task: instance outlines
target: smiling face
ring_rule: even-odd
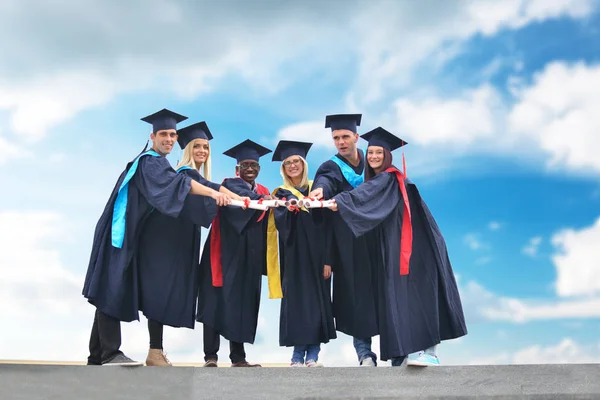
[[[299,156],[293,155],[284,160],[283,163],[286,175],[293,181],[301,178],[303,174],[304,170],[304,164]]]
[[[359,139],[359,135],[349,130],[335,130],[332,132],[332,136],[335,145],[339,153],[342,157],[347,158],[351,157],[355,154],[356,150],[356,145]]]
[[[178,136],[175,129],[170,129],[166,130],[160,130],[150,135],[151,140],[153,143],[153,149],[158,153],[164,156],[168,155],[172,151],[173,147],[177,140]]]
[[[193,148],[192,153],[194,162],[199,166],[206,162],[210,154],[210,148],[208,140],[204,139],[195,139],[193,144]]]
[[[370,167],[374,170],[376,170],[382,167],[385,158],[384,151],[383,147],[377,146],[369,146],[367,152],[367,161]]]
[[[258,175],[260,171],[260,165],[257,161],[250,159],[244,160],[240,162],[237,168],[240,176],[243,180],[251,184],[253,184]]]

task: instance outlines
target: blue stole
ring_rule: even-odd
[[[340,158],[334,155],[330,160],[337,164],[339,167],[343,176],[346,180],[354,189],[364,182],[363,175],[359,175],[355,173],[353,169],[347,164],[343,162]]]
[[[151,156],[160,157],[159,154],[152,150],[148,150],[148,151],[138,156],[134,161],[126,175],[118,191],[117,197],[113,208],[112,229],[111,233],[112,239],[112,246],[118,248],[122,248],[125,234],[126,220],[126,214],[128,198],[128,184],[137,170],[139,159],[144,156]]]
[[[179,169],[178,168],[176,172],[178,173],[184,170],[192,170],[192,168],[188,166],[184,165],[185,166],[181,166]]]

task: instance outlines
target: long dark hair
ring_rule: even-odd
[[[382,165],[381,171],[384,171],[392,166],[393,157],[390,151],[384,148],[383,147],[384,159]],[[368,152],[367,148],[367,155],[365,155],[365,182],[371,179],[376,175],[374,170],[369,165],[367,160]]]

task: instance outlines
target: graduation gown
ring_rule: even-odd
[[[461,301],[444,239],[432,215],[414,183],[405,180],[410,205],[412,224],[412,252],[407,275],[400,275],[400,246],[404,202],[395,174],[382,171],[372,179],[350,192],[340,194],[335,197],[340,216],[348,225],[355,236],[368,238],[370,244],[369,253],[376,272],[374,280],[377,304],[377,317],[380,331],[381,359],[386,360],[424,350],[444,340],[456,338],[466,335],[467,331]]]
[[[335,319],[336,329],[351,336],[362,339],[367,339],[379,334],[375,311],[375,305],[372,281],[372,269],[366,237],[355,237],[340,215],[329,210],[314,210],[310,212],[315,216],[317,225],[325,232],[327,239],[326,264],[331,265],[333,273],[333,312]],[[329,199],[341,193],[354,189],[342,172],[340,166],[333,161],[329,160],[320,166],[316,173],[312,189],[322,188],[324,198]],[[352,166],[349,162],[339,155],[335,156],[352,169],[355,174],[362,175],[365,161],[363,152],[359,149],[360,164],[356,167]]]
[[[141,233],[139,251],[137,259],[138,264],[140,297],[139,309],[148,318],[169,326],[178,327],[195,328],[196,304],[200,278],[199,262],[200,252],[201,227],[208,228],[217,212],[217,206],[215,200],[209,197],[192,195],[187,197],[180,215],[176,219],[156,211],[152,212],[148,218]],[[221,186],[205,180],[197,170],[185,169],[179,172],[204,185],[218,191]]]
[[[139,305],[138,274],[134,260],[138,250],[139,235],[150,212],[154,209],[163,214],[174,218],[179,215],[191,189],[191,178],[184,174],[177,174],[165,157],[148,155],[144,153],[127,165],[126,169],[120,176],[114,189],[96,226],[88,268],[82,294],[100,311],[122,321],[129,322],[139,319]],[[115,204],[119,198],[127,200],[123,215],[125,216],[124,231],[120,247],[115,247],[113,215],[115,211]],[[130,171],[134,172],[125,189],[120,189]],[[119,192],[127,194],[119,197]]]
[[[261,291],[262,275],[266,273],[266,240],[268,217],[266,212],[260,223],[258,219],[263,215],[263,211],[230,207],[223,207],[219,209],[222,271],[222,287],[213,286],[211,266],[211,243],[215,225],[212,226],[205,244],[200,265],[202,275],[198,299],[197,321],[210,326],[228,340],[240,343],[254,343],[257,326]],[[246,196],[253,200],[257,200],[263,197],[249,187],[247,183],[240,178],[224,180],[223,186],[242,197]]]
[[[311,345],[321,343],[327,343],[332,339],[336,339],[336,334],[332,311],[331,298],[331,279],[324,279],[323,274],[325,252],[324,237],[322,231],[317,228],[310,214],[302,210],[297,213],[291,212],[284,207],[274,208],[275,223],[279,234],[280,265],[282,272],[282,283],[283,297],[281,301],[280,316],[280,332],[279,341],[281,346]],[[294,199],[297,198],[288,190],[279,187],[274,194],[279,198]],[[308,190],[298,189],[304,196],[308,196]]]

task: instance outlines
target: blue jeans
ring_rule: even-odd
[[[372,338],[364,339],[353,338],[353,343],[358,357],[359,363],[370,356],[377,365],[377,355],[371,351]]]
[[[312,360],[316,362],[318,361],[318,357],[320,350],[320,343],[315,345],[306,345],[294,346],[293,354],[292,358],[292,362],[298,362],[304,364],[304,360],[306,359],[306,361]]]

